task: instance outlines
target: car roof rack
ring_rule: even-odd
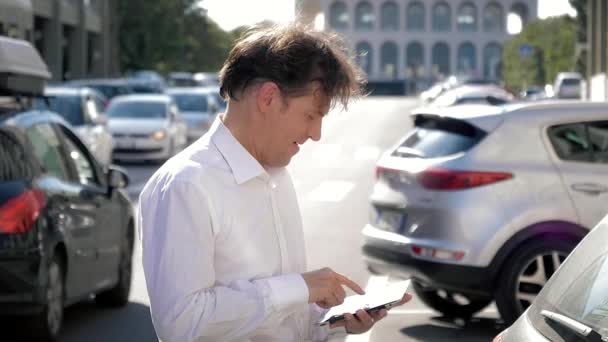
[[[51,76],[47,66],[36,49],[27,41],[0,36],[0,96],[35,96],[42,95],[47,81]]]

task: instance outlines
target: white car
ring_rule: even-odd
[[[412,285],[419,298],[430,307],[448,316],[469,317],[495,300],[500,314],[507,323],[511,323],[528,307],[545,283],[574,247],[608,212],[608,104],[574,101],[551,101],[500,106],[468,105],[434,109],[414,116],[415,128],[380,158],[377,164],[377,181],[371,196],[372,220],[362,231],[365,240],[364,253],[370,269],[383,273],[402,273],[413,278]]]
[[[574,72],[562,72],[557,75],[553,88],[555,98],[564,99],[581,99],[581,88],[582,78],[581,74]]]
[[[168,88],[166,91],[174,100],[183,118],[186,122],[188,127],[188,140],[191,141],[198,139],[209,129],[219,110],[219,105],[217,102],[214,88],[183,87],[177,88]]]
[[[72,125],[79,136],[99,162],[103,165],[108,166],[112,163],[113,141],[112,136],[107,126],[107,118],[104,113],[106,99],[102,94],[95,90],[90,88],[52,87],[46,87],[44,93],[44,97],[35,98],[33,102],[34,109],[48,109],[59,114]]]
[[[145,160],[164,161],[183,149],[187,143],[187,127],[174,101],[169,95],[146,94],[117,97],[112,101],[107,110],[109,128],[113,135],[115,143],[113,159],[122,160]]]

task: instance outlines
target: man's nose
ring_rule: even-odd
[[[321,137],[322,125],[322,120],[315,120],[310,127],[309,132],[309,138],[314,141],[319,141]]]

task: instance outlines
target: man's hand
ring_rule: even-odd
[[[373,325],[383,318],[389,313],[386,309],[370,313],[360,308],[354,315],[349,313],[344,314],[345,319],[337,322],[330,325],[330,328],[345,327],[346,332],[350,334],[359,334],[364,333],[371,329]],[[410,294],[405,293],[400,303],[396,305],[397,307],[406,303],[413,297]]]
[[[327,309],[337,305],[342,304],[346,295],[343,286],[346,286],[361,295],[365,293],[363,289],[356,283],[344,276],[328,268],[324,268],[319,270],[303,273],[302,275],[309,289],[309,303],[314,303],[323,308]]]

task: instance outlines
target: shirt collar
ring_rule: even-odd
[[[219,115],[217,116],[209,130],[212,142],[218,149],[229,166],[237,184],[241,184],[259,176],[269,176],[264,168],[240,143],[223,123]]]

